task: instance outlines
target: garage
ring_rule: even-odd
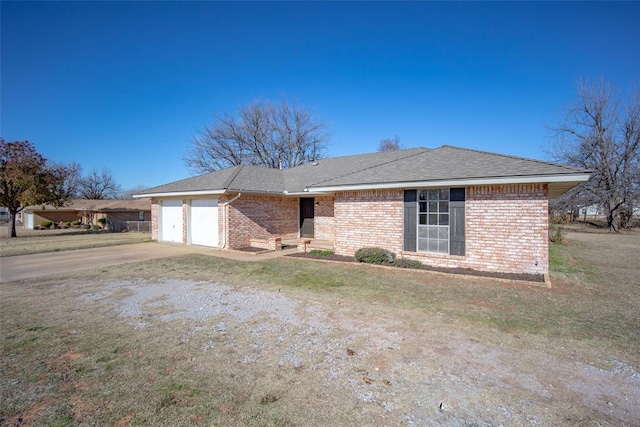
[[[190,204],[190,225],[189,229],[190,237],[190,243],[194,245],[199,245],[213,247],[218,247],[218,199],[193,199]]]
[[[163,200],[160,211],[159,240],[170,242],[183,242],[182,234],[183,226],[183,215],[182,200]]]

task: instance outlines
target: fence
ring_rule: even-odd
[[[151,232],[151,221],[130,221],[112,220],[107,221],[107,227],[109,231],[118,232],[122,232],[126,231],[131,232]]]

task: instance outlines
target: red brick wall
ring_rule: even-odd
[[[352,191],[336,193],[334,205],[334,233],[335,237],[334,246],[336,254],[350,256],[358,249],[371,246],[382,247],[398,253],[402,250],[403,236],[403,190],[367,190],[365,191]]]
[[[515,184],[500,186],[477,186],[467,188],[467,200],[465,207],[467,251],[465,263],[468,267],[483,270],[544,274],[548,272],[548,186],[544,184]]]
[[[315,239],[328,240],[334,240],[334,200],[333,196],[318,196],[313,199],[316,204],[314,211],[314,235]]]
[[[151,234],[152,240],[158,240],[159,236],[158,228],[158,224],[160,205],[158,199],[151,198]]]
[[[548,204],[546,184],[525,184],[521,185],[483,186],[468,187],[466,191],[465,215],[466,239],[466,256],[458,256],[421,252],[402,252],[403,220],[403,192],[399,190],[354,191],[338,193],[335,198],[335,252],[341,255],[352,255],[361,247],[374,246],[386,248],[407,258],[416,259],[428,265],[452,268],[470,268],[485,271],[543,274],[548,272]]]
[[[243,194],[240,198],[232,202],[228,207],[228,227],[229,237],[227,246],[231,248],[239,248],[249,246],[250,239],[267,239],[272,236],[276,236],[284,238],[296,238],[298,234],[298,223],[299,219],[298,206],[299,202],[297,198],[291,198],[275,196],[247,195]],[[220,199],[221,204],[224,199]]]

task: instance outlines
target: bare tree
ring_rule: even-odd
[[[236,117],[226,114],[216,118],[215,123],[204,128],[193,140],[184,160],[189,169],[196,173],[204,173],[222,169],[241,164],[259,165],[271,168],[288,168],[316,160],[324,156],[328,138],[326,123],[314,118],[309,109],[282,100],[278,103],[255,101],[240,109]]]
[[[640,95],[637,89],[633,91],[625,98],[609,84],[603,81],[595,84],[587,80],[577,84],[578,101],[569,107],[562,122],[554,128],[555,140],[551,153],[555,160],[575,166],[592,170],[593,174],[588,182],[568,194],[568,198],[580,198],[584,202],[603,205],[610,231],[616,231],[631,217],[633,203],[640,195]]]
[[[116,182],[109,169],[103,169],[99,173],[95,168],[91,173],[79,181],[79,197],[86,199],[110,199],[116,197],[120,191],[120,187]]]
[[[121,190],[115,197],[116,199],[121,200],[126,200],[133,199],[133,195],[143,193],[146,189],[150,188],[148,187],[143,185],[139,185],[132,188]]]
[[[378,148],[378,152],[389,152],[401,150],[400,139],[397,135],[392,138],[386,138],[381,140]]]
[[[10,237],[17,237],[15,225],[16,215],[29,205],[48,203],[58,206],[62,205],[69,197],[65,183],[66,177],[69,172],[64,166],[51,164],[41,155],[37,152],[32,144],[27,141],[20,141],[8,142],[0,137],[0,205],[7,208],[11,216],[10,231]]]

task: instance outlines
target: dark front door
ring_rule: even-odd
[[[300,198],[300,236],[305,237],[314,238],[314,198]]]

